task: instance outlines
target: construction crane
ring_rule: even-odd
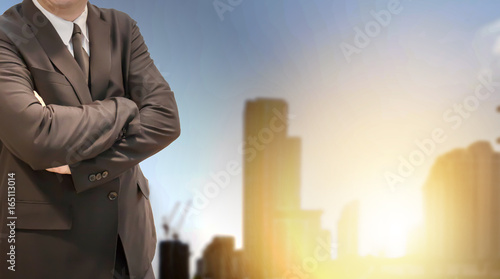
[[[173,225],[174,221],[175,218],[176,220],[177,213],[180,207],[180,202],[176,202],[173,209],[172,210],[168,217],[166,216],[163,217],[163,226],[167,240],[170,236],[170,234],[173,230],[173,239],[178,241],[179,237],[179,233],[184,225],[187,214],[189,211],[193,200],[189,200],[185,205],[183,210],[180,216],[177,221],[176,225]]]
[[[166,216],[163,217],[163,226],[165,233],[166,238],[168,239],[170,234],[170,225],[174,218],[179,208],[181,202],[177,201],[174,206],[173,210],[172,211],[168,217]]]
[[[159,262],[160,279],[189,279],[189,260],[190,254],[189,249],[189,245],[180,241],[179,238],[179,233],[183,226],[188,212],[190,209],[192,202],[191,200],[186,203],[182,213],[178,214],[179,209],[182,204],[177,201],[168,217],[166,215],[163,219],[164,224],[163,225],[167,239],[160,242],[159,249],[159,253],[160,257]],[[170,233],[173,232],[173,239],[169,239]],[[175,219],[177,221],[174,226]]]
[[[183,211],[182,210],[182,214],[179,219],[177,225],[173,228],[176,230],[173,235],[173,239],[175,240],[179,240],[179,233],[184,225],[187,214],[191,208],[192,200],[189,200],[186,204]]]

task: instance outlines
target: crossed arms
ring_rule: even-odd
[[[63,166],[51,168],[46,169],[47,171],[56,173],[61,174],[71,174],[71,171],[68,165],[65,165]],[[35,91],[34,92],[35,96],[38,100],[41,103],[42,107],[46,107],[46,105],[42,97]]]
[[[163,78],[153,63],[138,27],[133,23],[131,53],[127,87],[130,98],[116,97],[76,107],[63,106],[50,104],[45,107],[33,93],[34,88],[30,73],[16,47],[5,36],[0,36],[0,140],[9,151],[36,170],[43,170],[68,165],[77,193],[82,192],[108,182],[145,159],[158,152],[175,140],[180,135],[180,126],[175,98],[168,84]],[[108,175],[98,181],[90,181],[88,176],[106,170]],[[123,127],[128,128],[123,135]]]

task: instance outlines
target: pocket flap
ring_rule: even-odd
[[[17,229],[49,230],[69,230],[72,226],[72,222],[70,206],[59,205],[47,203],[28,202],[22,201],[17,201],[15,206],[16,226]]]
[[[148,199],[149,199],[150,192],[149,188],[148,181],[142,173],[138,173],[137,178],[137,183],[141,191],[147,200]]]
[[[56,72],[53,72],[33,67],[30,70],[30,71],[35,81],[38,81],[46,83],[48,82],[50,83],[54,83],[68,86],[72,86],[71,85],[65,76]]]

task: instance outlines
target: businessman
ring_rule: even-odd
[[[47,279],[154,278],[151,263],[156,248],[156,235],[149,198],[149,185],[138,164],[167,146],[179,136],[180,130],[177,108],[173,93],[153,62],[135,21],[125,14],[111,9],[102,9],[90,4],[87,0],[25,0],[0,16],[0,266],[0,278]]]

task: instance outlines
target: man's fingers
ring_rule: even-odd
[[[44,107],[46,106],[43,100],[36,91],[33,91],[35,95],[35,96],[42,105]]]
[[[71,171],[68,165],[64,165],[66,166],[61,166],[59,167],[46,169],[47,171],[60,174],[71,174]]]

